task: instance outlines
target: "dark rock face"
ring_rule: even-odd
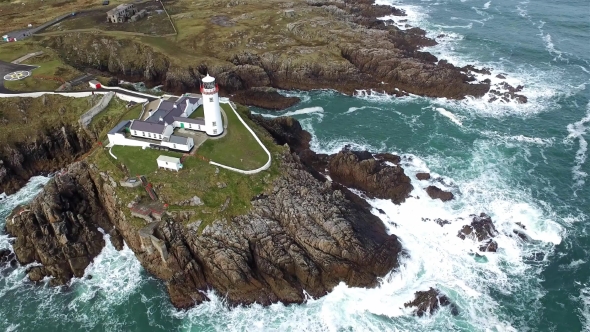
[[[298,152],[309,148],[311,139],[311,135],[307,131],[303,130],[300,123],[296,119],[289,117],[280,117],[269,120],[259,115],[250,115],[250,118],[257,124],[261,126],[268,131],[275,140],[278,145],[288,144],[293,151]]]
[[[22,265],[34,262],[42,263],[43,267],[35,267],[29,270],[29,276],[31,280],[38,281],[47,276],[52,276],[51,285],[63,285],[73,277],[81,277],[93,258],[98,255],[104,246],[103,234],[98,230],[99,227],[108,232],[114,228],[105,214],[99,197],[86,165],[78,163],[70,167],[67,174],[57,176],[47,184],[42,193],[33,200],[29,207],[17,213],[7,221],[6,228],[8,234],[17,237],[13,247],[17,259]]]
[[[439,188],[435,186],[428,186],[426,190],[428,195],[433,199],[439,199],[444,202],[450,200],[454,198],[454,195],[450,192],[444,191]]]
[[[375,158],[390,162],[397,165],[401,162],[401,157],[399,156],[388,153],[381,153],[373,155]]]
[[[423,180],[429,180],[431,177],[432,176],[428,173],[417,173],[416,176],[417,179],[422,181]]]
[[[415,299],[412,301],[404,304],[405,307],[416,307],[414,314],[420,317],[424,316],[426,314],[432,314],[436,312],[440,307],[445,306],[451,306],[451,312],[455,317],[459,312],[457,306],[453,303],[450,300],[446,295],[442,294],[437,289],[431,288],[427,291],[419,291],[415,293]]]
[[[484,213],[481,213],[480,216],[473,216],[473,219],[470,225],[466,225],[459,231],[458,236],[462,239],[469,238],[483,243],[479,248],[480,251],[487,252],[496,252],[498,248],[497,244],[492,238],[496,236],[498,232],[495,228],[493,223],[490,217]]]
[[[298,97],[287,97],[279,94],[277,90],[272,88],[249,88],[251,89],[240,91],[230,98],[236,102],[243,105],[252,106],[273,110],[282,110],[295,105],[301,101]]]
[[[201,291],[213,288],[227,297],[230,304],[246,304],[256,302],[267,305],[273,302],[298,303],[305,301],[304,291],[314,296],[323,296],[342,281],[354,287],[375,287],[378,278],[397,266],[401,245],[395,235],[388,235],[383,224],[366,208],[348,200],[343,192],[333,189],[331,184],[318,181],[307,171],[296,156],[285,154],[280,161],[282,174],[275,182],[272,190],[252,201],[252,208],[249,214],[214,223],[205,228],[200,235],[192,225],[186,226],[168,217],[139,231],[126,221],[107,175],[101,174],[91,166],[81,163],[70,165],[67,174],[54,178],[31,204],[28,211],[15,215],[14,222],[7,225],[8,232],[17,238],[13,248],[20,263],[26,264],[36,261],[42,264],[27,271],[31,281],[40,281],[46,276],[53,276],[52,285],[65,284],[70,278],[82,276],[86,267],[104,246],[103,236],[98,227],[110,234],[114,245],[121,248],[120,235],[134,252],[146,270],[165,281],[172,303],[179,308],[187,308],[206,299]]]
[[[328,166],[329,173],[332,180],[342,184],[342,185],[364,191],[370,197],[375,197],[383,199],[390,199],[397,204],[404,202],[413,188],[408,177],[404,173],[401,167],[387,165],[382,161],[375,159],[371,153],[365,152],[343,151],[331,157]]]
[[[38,138],[31,142],[25,142],[19,143],[13,146],[5,145],[0,148],[0,193],[5,192],[8,194],[12,194],[22,187],[32,176],[40,174],[53,172],[67,165],[86,152],[91,149],[92,141],[85,132],[77,128],[66,126],[58,127],[49,128],[46,133],[40,134]]]
[[[0,249],[0,267],[3,267],[8,265],[13,266],[17,265],[16,264],[16,258],[14,253],[10,250],[6,249],[2,249],[1,251]]]

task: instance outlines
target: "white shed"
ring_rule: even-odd
[[[160,155],[157,159],[158,168],[162,168],[179,171],[183,166],[179,158],[170,157],[168,156]]]

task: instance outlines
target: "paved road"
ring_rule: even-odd
[[[4,88],[4,76],[7,74],[17,71],[21,70],[30,71],[37,67],[36,66],[32,66],[19,64],[15,64],[2,61],[0,61],[0,93],[12,93],[12,91],[10,91]]]
[[[9,37],[14,38],[18,41],[22,40],[31,36],[34,34],[39,32],[55,24],[60,22],[65,19],[73,17],[72,12],[67,14],[63,15],[56,18],[39,26],[10,32],[6,33]]]

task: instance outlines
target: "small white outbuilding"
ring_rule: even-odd
[[[158,168],[162,168],[179,171],[183,166],[179,158],[170,157],[168,156],[160,155],[157,159]]]

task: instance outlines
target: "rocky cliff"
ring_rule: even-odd
[[[9,194],[13,193],[20,188],[34,175],[49,173],[58,170],[72,162],[90,149],[92,145],[92,141],[85,132],[76,126],[66,125],[55,125],[49,127],[42,133],[38,133],[32,141],[18,142],[14,144],[4,144],[0,149],[0,193],[5,192]]]
[[[179,308],[185,308],[207,299],[201,291],[212,288],[225,295],[231,304],[256,302],[266,304],[274,302],[297,303],[304,301],[304,291],[314,296],[322,296],[343,280],[350,286],[368,287],[375,286],[378,278],[395,268],[402,248],[396,236],[387,234],[381,221],[365,208],[348,200],[342,192],[314,178],[301,163],[297,156],[286,153],[280,159],[282,173],[274,183],[272,190],[255,198],[248,214],[218,221],[198,232],[198,225],[184,225],[168,217],[139,230],[132,225],[121,210],[126,203],[118,198],[110,177],[84,162],[73,163],[66,172],[56,176],[32,203],[22,211],[16,211],[7,223],[7,231],[17,239],[13,246],[19,263],[24,264],[36,261],[42,264],[29,270],[29,277],[36,282],[46,276],[52,276],[52,284],[63,284],[74,276],[82,276],[85,268],[100,251],[104,244],[103,232],[109,233],[115,246],[121,248],[121,237],[135,253],[146,270],[165,281],[172,303]]]
[[[418,95],[459,99],[469,95],[479,97],[490,91],[490,80],[477,81],[474,74],[482,71],[471,66],[459,68],[419,49],[425,46],[435,45],[436,41],[426,37],[426,32],[418,28],[401,29],[395,25],[376,18],[391,15],[406,15],[403,11],[390,6],[376,5],[370,0],[324,1],[293,1],[273,0],[265,2],[239,1],[253,9],[246,14],[231,2],[222,10],[218,7],[202,6],[200,15],[219,17],[224,19],[192,20],[196,30],[203,32],[193,36],[188,29],[174,41],[164,38],[135,38],[102,34],[95,32],[66,32],[45,37],[43,44],[56,50],[65,62],[80,69],[92,69],[110,73],[122,78],[162,84],[166,90],[176,92],[197,91],[202,76],[208,73],[216,77],[222,91],[227,94],[235,94],[242,104],[265,106],[268,98],[261,98],[260,86],[291,90],[332,89],[348,94],[364,89],[402,96],[412,93]],[[291,104],[292,100],[279,101],[280,97],[275,95],[276,100],[267,105],[272,108],[284,107]],[[287,8],[277,14],[277,8]],[[182,8],[183,13],[190,8]]]

